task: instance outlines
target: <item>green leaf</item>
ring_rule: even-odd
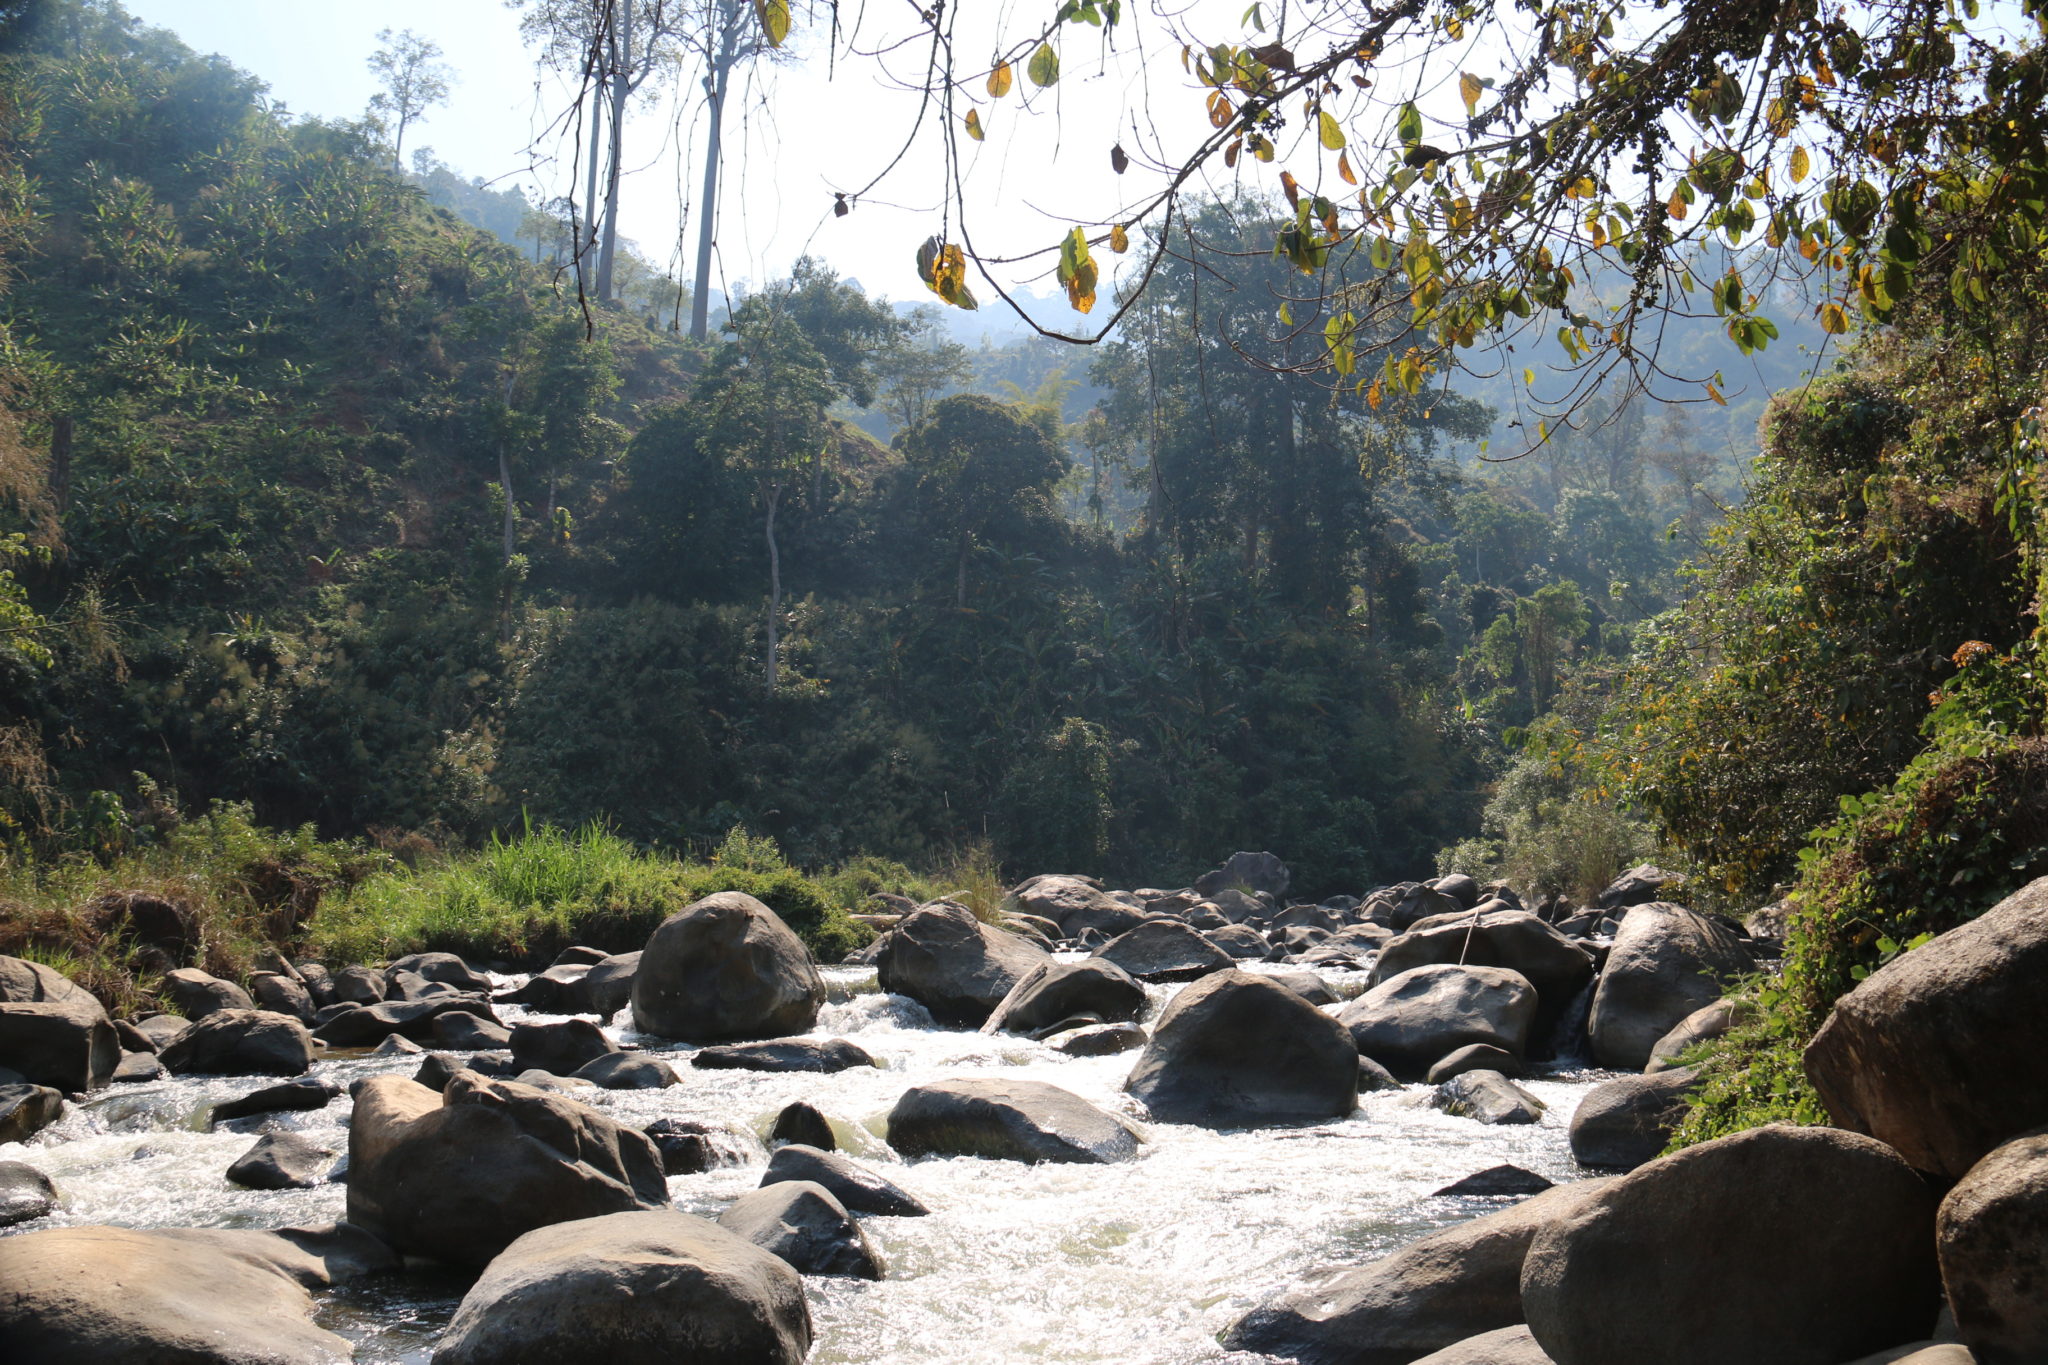
[[[1038,87],[1045,88],[1056,84],[1059,78],[1059,58],[1049,44],[1042,43],[1031,57],[1027,66],[1027,77]]]
[[[1404,145],[1412,146],[1419,144],[1422,136],[1423,127],[1422,118],[1416,105],[1412,101],[1403,104],[1397,119],[1397,133]]]

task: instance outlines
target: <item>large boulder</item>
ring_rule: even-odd
[[[51,967],[0,954],[0,1067],[17,1073],[30,1082],[70,1093],[87,1091],[107,1083],[121,1059],[121,1045],[103,1007],[94,996]]]
[[[872,1067],[877,1065],[874,1057],[858,1045],[844,1038],[806,1038],[777,1039],[702,1048],[691,1056],[692,1065],[700,1069],[730,1069],[769,1072],[835,1073],[857,1067]]]
[[[1600,909],[1622,909],[1656,901],[1666,886],[1676,886],[1684,880],[1681,876],[1647,863],[1630,868],[1621,874],[1596,897],[1595,904]]]
[[[1096,956],[1076,962],[1042,961],[1018,981],[1000,1001],[981,1028],[983,1033],[1037,1034],[1050,1027],[1081,1016],[1092,1016],[1104,1022],[1127,1022],[1135,1019],[1145,1006],[1145,989],[1123,968]]]
[[[168,1365],[339,1365],[354,1358],[348,1341],[313,1325],[311,1290],[397,1266],[391,1254],[359,1230],[342,1225],[272,1232],[94,1227],[59,1228],[0,1238],[0,1344],[10,1365]]]
[[[583,1011],[595,1013],[603,1020],[608,1020],[630,1005],[632,992],[642,955],[640,949],[626,953],[610,955],[591,965],[578,984]]]
[[[1110,939],[1128,930],[1146,918],[1146,913],[1111,897],[1089,879],[1069,876],[1050,875],[1031,878],[1010,891],[1004,905],[1014,905],[1018,911],[1054,922],[1064,937],[1076,939],[1092,928]]]
[[[1232,855],[1221,866],[1197,879],[1192,888],[1199,897],[1207,898],[1226,888],[1252,893],[1264,892],[1276,898],[1284,896],[1291,885],[1291,873],[1285,863],[1273,853],[1241,851]]]
[[[1721,998],[1730,980],[1752,970],[1755,964],[1735,934],[1717,922],[1676,904],[1652,902],[1631,907],[1622,921],[1595,990],[1588,1027],[1593,1056],[1600,1066],[1641,1072],[1660,1039],[1693,1012]]]
[[[512,1027],[509,1041],[514,1063],[520,1070],[539,1069],[566,1077],[593,1061],[619,1050],[597,1025],[579,1017],[556,1020],[523,1020]]]
[[[1740,999],[1724,998],[1693,1012],[1667,1032],[1654,1046],[1644,1071],[1652,1074],[1677,1068],[1682,1055],[1696,1045],[1723,1037],[1754,1014],[1754,1007]]]
[[[693,1042],[717,1042],[778,1037],[806,1032],[814,1025],[825,994],[822,980],[806,946],[768,906],[743,892],[720,892],[696,902],[664,920],[651,934],[632,979],[630,1003],[637,1028],[657,1036]]]
[[[719,1216],[718,1224],[786,1261],[801,1274],[843,1276],[874,1280],[884,1278],[883,1260],[843,1204],[827,1188],[813,1181],[780,1181],[743,1194]]]
[[[497,1256],[465,1296],[433,1356],[433,1365],[651,1365],[682,1360],[698,1365],[803,1365],[813,1331],[800,1277],[786,1262],[705,1219],[666,1210],[618,1213],[550,1226],[526,1233]]]
[[[474,968],[457,955],[446,952],[422,952],[408,955],[393,961],[386,969],[387,979],[400,972],[413,973],[428,982],[446,984],[468,993],[489,993],[492,989],[492,981],[488,975]]]
[[[1570,1123],[1569,1140],[1574,1159],[1585,1165],[1632,1170],[1658,1157],[1691,1107],[1691,1096],[1698,1083],[1697,1071],[1689,1067],[1646,1075],[1621,1077],[1596,1086],[1582,1097]]]
[[[564,1096],[459,1070],[438,1093],[399,1076],[376,1076],[356,1084],[350,1128],[348,1217],[401,1251],[465,1265],[482,1266],[523,1233],[550,1224],[623,1211],[666,1207],[667,1189],[661,1155],[650,1138]]]
[[[1148,919],[1094,951],[1093,957],[1114,965],[1141,981],[1160,982],[1190,980],[1233,966],[1234,960],[1230,954],[1208,942],[1198,931],[1175,919]]]
[[[252,1010],[257,1002],[239,985],[196,968],[180,968],[165,974],[161,988],[177,1009],[192,1020],[198,1020],[218,1010]]]
[[[1230,924],[1224,927],[1207,931],[1203,935],[1206,940],[1236,960],[1262,960],[1271,952],[1271,945],[1258,930],[1243,924]]]
[[[2048,980],[2048,877],[2030,883],[1969,924],[1948,932],[1876,970],[1839,1001],[1805,1051],[1805,1070],[1836,1125],[1874,1136],[1898,1150],[1914,1167],[1950,1180],[1958,1179],[1989,1151],[2019,1134],[2048,1125],[2048,1012],[2040,1007],[2042,983]]]
[[[494,1023],[498,1019],[488,997],[451,991],[412,1001],[388,1000],[366,1006],[337,1005],[321,1012],[329,1016],[313,1030],[314,1037],[335,1047],[369,1047],[397,1034],[421,1043],[433,1041],[435,1020],[442,1014],[464,1012]]]
[[[790,1143],[775,1150],[759,1183],[764,1186],[785,1181],[811,1181],[830,1191],[849,1211],[889,1216],[925,1216],[930,1210],[920,1201],[874,1171],[840,1154],[803,1144]]]
[[[1381,922],[1398,934],[1406,932],[1422,921],[1447,914],[1456,914],[1466,909],[1457,898],[1423,883],[1412,883],[1394,889],[1395,894],[1383,901],[1374,897],[1385,909],[1375,908],[1373,918],[1375,922]]]
[[[1567,1365],[1722,1365],[1828,1365],[1929,1335],[1939,1306],[1934,1247],[1935,1199],[1923,1181],[1894,1151],[1867,1137],[1838,1130],[1775,1125],[1708,1142],[1651,1163],[1603,1187],[1589,1202],[1537,1234],[1521,1278],[1525,1319],[1545,1351]]]
[[[1124,1086],[1160,1121],[1230,1127],[1317,1121],[1349,1115],[1357,1105],[1358,1053],[1346,1028],[1283,985],[1237,969],[1214,972],[1180,991],[1163,1012]]]
[[[899,1098],[889,1114],[887,1140],[902,1155],[972,1156],[1029,1162],[1105,1163],[1135,1156],[1141,1136],[1132,1124],[1061,1088],[1038,1081],[978,1078],[937,1082],[912,1088]]]
[[[1538,993],[1538,1035],[1547,1034],[1595,973],[1592,954],[1535,915],[1520,910],[1500,909],[1489,912],[1468,912],[1425,919],[1383,946],[1368,982],[1374,986],[1414,967],[1446,963],[1505,968],[1524,977]]]
[[[1363,1267],[1329,1269],[1316,1273],[1308,1284],[1246,1314],[1223,1335],[1226,1349],[1290,1357],[1305,1365],[1402,1365],[1480,1334],[1523,1322],[1522,1283],[1524,1256],[1542,1229],[1588,1205],[1611,1181],[1591,1180],[1556,1187],[1507,1209],[1428,1234],[1390,1256]],[[1652,1365],[1648,1357],[1635,1365]]]
[[[258,1007],[267,1011],[291,1015],[305,1022],[312,1019],[318,1008],[302,981],[280,973],[260,972],[251,976],[251,992]]]
[[[1984,1365],[2031,1365],[2048,1359],[2048,1132],[2029,1134],[1999,1146],[1972,1167],[1939,1205],[1937,1241],[1941,1274],[1960,1338]]]
[[[1524,977],[1506,969],[1442,964],[1412,968],[1375,986],[1345,1006],[1335,1018],[1350,1031],[1356,1049],[1404,1080],[1421,1080],[1438,1060],[1462,1047],[1477,1043],[1499,1047],[1519,1058],[1525,1055],[1537,1010],[1537,994]]]
[[[979,1029],[1019,981],[1052,959],[1047,953],[1025,939],[981,923],[967,908],[938,901],[906,917],[885,937],[877,954],[878,982],[884,991],[903,995],[923,1005],[938,1023]]]
[[[262,1075],[297,1076],[307,1072],[314,1054],[313,1036],[295,1016],[257,1010],[223,1009],[206,1014],[158,1054],[165,1069],[181,1074]]]

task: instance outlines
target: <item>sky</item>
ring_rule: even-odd
[[[916,25],[907,5],[842,5],[845,23],[860,25],[829,65],[827,36],[800,28],[791,41],[797,60],[757,71],[728,114],[728,153],[718,232],[717,279],[734,288],[779,277],[803,253],[817,254],[873,294],[931,303],[914,265],[918,244],[943,228],[941,144],[928,129],[877,189],[844,217],[833,216],[834,191],[855,191],[887,166],[917,122],[924,48],[873,55]],[[553,196],[570,188],[573,149],[558,132],[569,89],[539,69],[519,30],[519,13],[499,0],[352,0],[347,5],[276,0],[123,0],[134,15],[253,73],[296,115],[360,118],[378,87],[366,64],[384,30],[410,30],[439,45],[456,78],[448,101],[406,134],[408,151],[425,146],[460,173]],[[1136,152],[1153,137],[1132,118],[1153,95],[1132,40],[1157,53],[1170,36],[1127,29],[1123,55],[1101,60],[1092,32],[1069,30],[1059,85],[1034,94],[1034,116],[1022,117],[1018,100],[1031,88],[1020,74],[1009,100],[980,102],[989,140],[961,145],[970,155],[961,172],[981,256],[1012,256],[1054,248],[1074,220],[1116,220],[1122,195],[1138,189],[1139,174],[1120,182],[1110,169],[1109,147],[1120,138]],[[683,232],[693,248],[704,129],[672,79],[630,117],[620,228],[656,265],[667,265]],[[962,50],[993,51],[997,34],[1043,16],[1020,0],[978,0]],[[1057,297],[1050,254],[1005,270],[1003,283]],[[1183,95],[1190,118],[1160,120],[1168,138],[1207,132],[1195,95]],[[1061,297],[1056,307],[1033,308],[1046,321],[1086,326]],[[1000,303],[977,281],[985,310]]]

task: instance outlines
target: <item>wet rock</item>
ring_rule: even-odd
[[[813,1105],[798,1100],[786,1106],[778,1114],[769,1134],[770,1144],[797,1143],[828,1151],[837,1150],[837,1140],[825,1115]]]
[[[536,1011],[553,1014],[570,1014],[586,1012],[587,1000],[582,983],[594,968],[588,964],[558,964],[532,976],[518,988],[495,996],[497,1001],[519,1004]]]
[[[630,1005],[632,992],[642,956],[640,949],[627,953],[610,955],[592,966],[583,976],[578,989],[584,1012],[596,1013],[603,1020],[608,1020]]]
[[[390,1253],[359,1231],[344,1225],[273,1232],[93,1227],[58,1228],[0,1238],[0,1336],[11,1360],[23,1363],[91,1361],[96,1365],[164,1365],[168,1362],[327,1365],[352,1359],[350,1343],[313,1325],[311,1289],[396,1267]]]
[[[1439,1085],[1467,1072],[1489,1070],[1512,1079],[1524,1074],[1520,1061],[1512,1054],[1501,1048],[1486,1044],[1470,1044],[1446,1055],[1430,1067],[1425,1079],[1430,1085]]]
[[[1232,924],[1225,927],[1207,931],[1203,935],[1209,942],[1236,960],[1263,960],[1271,949],[1271,944],[1255,929],[1243,924]]]
[[[1134,1157],[1141,1136],[1130,1122],[1092,1105],[1068,1091],[1046,1083],[1026,1080],[964,1079],[922,1085],[905,1092],[891,1109],[887,1141],[904,1155],[962,1155],[1030,1162],[1102,1163]]]
[[[29,1082],[71,1093],[87,1091],[107,1083],[120,1060],[121,1050],[116,1033],[98,999],[50,967],[9,956],[0,956],[0,1066],[15,1072]]]
[[[1361,1054],[1358,1058],[1358,1089],[1361,1094],[1402,1089],[1402,1083],[1388,1070],[1372,1059]]]
[[[1500,1073],[1486,1070],[1464,1071],[1438,1086],[1431,1097],[1431,1106],[1452,1116],[1468,1118],[1487,1125],[1522,1125],[1537,1123],[1547,1108],[1541,1100]]]
[[[1474,1197],[1525,1196],[1540,1193],[1553,1187],[1554,1183],[1541,1175],[1510,1164],[1502,1164],[1480,1171],[1435,1191],[1435,1197]]]
[[[1186,981],[1233,966],[1232,956],[1204,939],[1196,930],[1175,920],[1150,918],[1096,950],[1093,957],[1121,968],[1134,978],[1150,982]]]
[[[180,968],[165,974],[161,988],[174,1006],[190,1020],[197,1021],[216,1011],[228,1009],[247,1011],[255,1008],[255,1001],[239,985],[195,968]]]
[[[1010,992],[1027,974],[1052,960],[1043,950],[1020,938],[984,925],[966,908],[936,902],[905,918],[884,940],[876,962],[881,989],[918,1001],[942,1024],[974,1028],[982,1026]]]
[[[2034,1133],[2003,1144],[1974,1165],[1941,1202],[1936,1228],[1941,1273],[1960,1338],[1985,1365],[2011,1365],[2048,1360],[2048,1223],[2048,1133]]]
[[[1702,1007],[1679,1022],[1653,1046],[1650,1058],[1644,1069],[1649,1074],[1670,1070],[1678,1065],[1677,1059],[1689,1049],[1701,1043],[1725,1036],[1731,1029],[1754,1013],[1753,1006],[1742,1000],[1724,999]]]
[[[284,1111],[309,1111],[322,1109],[340,1094],[340,1086],[332,1080],[316,1077],[306,1077],[256,1090],[236,1099],[213,1105],[209,1122],[217,1123],[264,1113]]]
[[[1627,911],[1596,986],[1588,1028],[1593,1057],[1601,1066],[1641,1072],[1658,1041],[1689,1014],[1721,998],[1730,980],[1753,969],[1754,963],[1735,934],[1713,920],[1678,905],[1652,901]]]
[[[668,1194],[660,1156],[650,1138],[566,1097],[464,1071],[451,1076],[440,1094],[400,1077],[379,1076],[357,1083],[350,1129],[348,1220],[375,1233],[397,1250],[465,1265],[483,1265],[525,1231],[546,1225],[628,1210],[665,1207]]]
[[[142,1052],[124,1052],[109,1081],[114,1084],[142,1083],[157,1080],[168,1074],[158,1057],[154,1053]]]
[[[884,1278],[883,1260],[844,1206],[826,1187],[812,1181],[796,1180],[765,1185],[742,1195],[718,1217],[719,1225],[789,1263],[800,1274],[843,1276],[873,1280]]]
[[[1374,986],[1412,968],[1436,963],[1503,968],[1523,976],[1537,992],[1538,1018],[1535,1026],[1539,1036],[1548,1033],[1568,1006],[1594,975],[1594,956],[1551,925],[1524,910],[1480,910],[1426,919],[1385,944],[1368,983]]]
[[[811,1181],[831,1192],[850,1212],[890,1216],[926,1216],[930,1210],[919,1200],[869,1168],[839,1154],[802,1144],[790,1144],[776,1149],[760,1182],[764,1186],[786,1181]]]
[[[1570,1143],[1574,1158],[1582,1164],[1631,1170],[1658,1157],[1689,1110],[1698,1079],[1695,1069],[1685,1068],[1648,1075],[1617,1078],[1596,1086],[1581,1099],[1570,1123]]]
[[[1009,1032],[1029,1035],[1074,1016],[1089,1015],[1102,1022],[1133,1020],[1145,1008],[1145,990],[1123,967],[1096,956],[1076,962],[1041,961],[1031,968],[1003,997],[980,1028],[983,1033]]]
[[[1583,1181],[1554,1188],[1510,1208],[1429,1234],[1368,1266],[1320,1271],[1309,1284],[1249,1313],[1223,1335],[1224,1348],[1290,1357],[1307,1365],[1405,1365],[1429,1353],[1523,1321],[1522,1282],[1524,1257],[1543,1228],[1585,1206],[1611,1181]],[[1655,1357],[1645,1357],[1634,1365],[1651,1365]]]
[[[251,992],[258,1007],[268,1011],[290,1015],[304,1022],[309,1022],[317,1011],[317,1007],[305,986],[296,979],[275,973],[256,973],[251,978]]]
[[[314,1036],[334,1047],[368,1047],[395,1033],[423,1043],[431,1040],[434,1020],[442,1014],[465,1012],[491,1020],[497,1019],[489,1001],[481,996],[449,993],[411,1001],[390,1001],[348,1009],[334,1015],[315,1027]]]
[[[1577,1365],[1724,1365],[1731,1361],[1847,1361],[1897,1342],[1926,1337],[1939,1308],[1933,1237],[1935,1200],[1924,1183],[1896,1153],[1869,1138],[1843,1131],[1778,1125],[1700,1144],[1605,1184],[1585,1204],[1538,1233],[1529,1251],[1522,1278],[1523,1309],[1536,1339],[1555,1359]]]
[[[311,1187],[321,1183],[336,1153],[295,1132],[278,1132],[264,1135],[228,1168],[226,1177],[230,1182],[252,1189],[270,1190]]]
[[[572,1075],[581,1067],[618,1050],[600,1028],[586,1019],[570,1018],[543,1022],[521,1021],[511,1029],[510,1049],[515,1063],[523,1070],[536,1068],[560,1075]]]
[[[1285,895],[1291,884],[1291,874],[1284,862],[1272,853],[1240,851],[1234,854],[1219,867],[1197,879],[1192,888],[1200,897],[1210,897],[1225,888],[1254,893],[1264,892],[1277,898]]]
[[[1422,1358],[1414,1365],[1555,1365],[1524,1324],[1478,1335]]]
[[[665,1088],[679,1083],[680,1078],[674,1069],[666,1063],[644,1053],[615,1051],[603,1055],[577,1069],[570,1079],[584,1080],[604,1089],[620,1090]]]
[[[834,1073],[857,1067],[877,1065],[873,1056],[853,1042],[843,1039],[788,1038],[702,1048],[692,1055],[692,1065],[701,1069],[733,1069],[770,1072]]]
[[[34,1167],[20,1161],[0,1161],[0,1228],[10,1227],[45,1216],[58,1206],[58,1192],[48,1176]]]
[[[1349,1029],[1356,1049],[1403,1079],[1421,1079],[1437,1061],[1459,1048],[1476,1043],[1499,1047],[1518,1057],[1524,1055],[1537,1009],[1536,993],[1519,974],[1499,968],[1443,965],[1413,968],[1379,984],[1345,1006],[1335,1017]]]
[[[433,1356],[434,1365],[626,1365],[646,1361],[684,1361],[738,1365],[803,1365],[813,1334],[800,1276],[786,1262],[707,1220],[665,1209],[612,1214],[538,1229],[522,1236],[492,1262],[461,1303]]]
[[[1284,986],[1232,968],[1210,974],[1179,992],[1159,1018],[1124,1087],[1160,1121],[1230,1127],[1313,1121],[1346,1116],[1356,1108],[1357,1052],[1343,1026]]]
[[[703,899],[666,919],[650,936],[631,985],[631,1004],[637,1028],[656,1036],[694,1042],[721,1042],[803,1034],[813,1026],[824,997],[824,985],[804,944],[767,905],[740,892],[724,892]]]
[[[391,963],[387,969],[388,973],[406,972],[415,974],[428,982],[448,985],[467,993],[487,993],[493,988],[488,974],[476,969],[455,954],[444,952],[425,952],[404,956]]]
[[[1067,1029],[1047,1036],[1042,1040],[1054,1050],[1068,1056],[1087,1057],[1111,1055],[1144,1047],[1149,1038],[1142,1026],[1127,1023],[1099,1024]]]
[[[1839,1000],[1805,1052],[1805,1070],[1835,1123],[1890,1144],[1915,1167],[1953,1181],[1990,1151],[2013,1137],[2048,1125],[2048,1013],[2039,1008],[2043,981],[2048,981],[2048,877],[2030,883],[1978,918],[1886,963]]]
[[[568,1096],[574,1099],[600,1088],[594,1082],[577,1077],[564,1077],[536,1067],[518,1072],[511,1078],[519,1084],[532,1088]]]
[[[750,1135],[724,1125],[695,1120],[666,1118],[657,1120],[642,1130],[657,1146],[667,1175],[697,1174],[706,1171],[750,1164],[760,1153],[760,1144]]]
[[[376,1047],[370,1050],[370,1055],[374,1057],[384,1057],[416,1055],[427,1051],[421,1045],[399,1034],[392,1034],[383,1039]],[[458,1017],[474,1017],[465,1015]]]
[[[313,1036],[296,1017],[264,1011],[237,1009],[216,1010],[196,1022],[157,1055],[167,1070],[180,1074],[265,1075],[292,1076],[303,1074],[310,1067],[314,1051]]]
[[[24,1083],[0,1085],[0,1144],[26,1141],[61,1117],[64,1106],[62,1093],[53,1088]]]

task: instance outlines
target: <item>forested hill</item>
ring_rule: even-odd
[[[888,307],[814,264],[750,299],[720,346],[698,351],[626,307],[581,307],[557,270],[430,205],[359,130],[273,116],[256,79],[92,0],[45,5],[0,67],[10,165],[5,399],[19,428],[9,463],[20,586],[6,647],[4,807],[23,845],[108,848],[145,839],[167,808],[248,801],[260,820],[339,834],[467,840],[522,822],[605,822],[643,845],[712,840],[742,823],[811,864],[870,852],[917,861],[985,839],[1010,866],[1184,877],[1234,846],[1283,848],[1305,886],[1351,889],[1416,868],[1475,825],[1503,730],[1548,708],[1571,667],[1620,657],[1636,625],[1675,600],[1672,568],[1713,512],[1644,452],[1570,451],[1520,488],[1460,477],[1449,458],[1485,432],[1485,411],[1458,399],[1384,407],[1240,363],[1216,324],[1268,305],[1263,260],[1222,251],[1270,233],[1257,205],[1212,205],[1203,224],[1237,293],[1166,272],[1122,341],[1067,372],[980,362],[1011,402],[944,394],[976,381]],[[1077,423],[1062,398],[1083,377],[1105,396]]]

